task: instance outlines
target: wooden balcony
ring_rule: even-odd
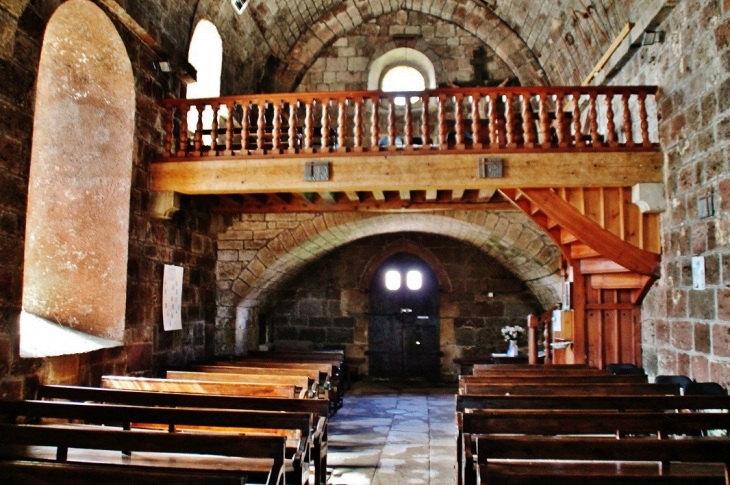
[[[491,205],[495,208],[513,207],[495,191],[502,189],[565,187],[627,187],[640,182],[661,182],[663,161],[657,141],[656,87],[523,87],[442,89],[413,93],[387,93],[372,91],[246,95],[209,99],[179,99],[163,101],[167,114],[164,147],[159,161],[151,166],[152,191],[215,195],[214,203],[220,211],[385,210],[459,208]],[[307,163],[318,162],[315,170]]]

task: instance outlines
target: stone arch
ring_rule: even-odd
[[[349,213],[306,215],[302,214],[273,214],[235,222],[228,231],[219,235],[219,241],[232,246],[237,238],[262,237],[253,246],[261,249],[238,252],[219,254],[227,259],[218,263],[219,293],[218,306],[221,316],[217,322],[220,333],[217,338],[219,352],[244,351],[242,343],[246,338],[245,332],[255,333],[256,309],[264,307],[269,299],[279,291],[307,265],[335,249],[356,240],[373,235],[404,232],[420,232],[443,235],[472,244],[495,259],[522,281],[545,308],[560,300],[561,280],[559,272],[560,258],[559,250],[544,232],[520,212],[444,211],[431,214],[377,214]],[[260,229],[263,220],[274,225],[280,229]]]
[[[396,254],[401,253],[407,253],[412,254],[418,257],[430,266],[437,279],[440,292],[452,292],[453,288],[447,272],[440,260],[429,250],[407,239],[402,239],[386,246],[378,253],[372,256],[360,277],[359,286],[360,290],[365,291],[369,289],[370,283],[373,276],[387,259]]]
[[[547,77],[538,60],[522,38],[491,10],[481,5],[476,5],[468,0],[446,0],[444,6],[440,10],[422,2],[413,3],[408,10],[424,13],[455,24],[478,38],[492,49],[508,66],[517,77],[522,85],[549,85],[551,81]],[[357,2],[353,0],[347,0],[341,8],[342,11],[358,13],[347,17],[349,22],[341,22],[336,14],[329,12],[323,15],[301,35],[285,56],[287,63],[280,71],[277,77],[279,81],[278,89],[293,92],[306,72],[321,54],[322,50],[353,29],[378,16],[395,12],[401,9],[401,4],[389,4],[375,6],[369,2]]]
[[[101,9],[88,0],[69,0],[61,5],[50,18],[44,36],[38,74],[29,182],[22,304],[24,311],[46,321],[112,341],[98,343],[104,347],[123,340],[125,323],[130,196],[134,143],[135,91],[132,67],[123,42],[112,22]],[[34,346],[34,332],[24,330],[21,316],[21,355]],[[66,347],[39,351],[44,355],[75,353],[78,349]]]

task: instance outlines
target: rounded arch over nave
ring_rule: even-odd
[[[560,300],[559,250],[549,238],[521,212],[444,211],[431,214],[384,214],[362,213],[288,214],[251,214],[238,216],[218,237],[217,290],[216,351],[221,354],[246,351],[246,342],[255,342],[257,312],[306,266],[318,260],[335,249],[369,236],[406,232],[425,233],[447,236],[474,246],[500,263],[526,285],[545,308]]]
[[[442,20],[454,23],[473,35],[490,47],[506,64],[523,85],[549,85],[550,81],[536,56],[532,52],[523,39],[493,12],[489,9],[468,0],[447,0],[442,8],[433,8],[423,2],[414,2],[405,9],[434,16]],[[348,0],[336,11],[326,12],[301,35],[286,53],[279,53],[286,59],[286,63],[279,72],[277,89],[290,92],[295,89],[300,80],[326,47],[355,28],[382,15],[396,12],[402,9],[402,5],[385,4]]]

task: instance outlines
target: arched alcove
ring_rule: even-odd
[[[135,95],[132,67],[123,42],[111,21],[101,9],[88,0],[69,0],[61,5],[50,19],[43,40],[38,76],[28,196],[20,348],[23,357],[76,353],[119,344],[124,337],[129,227],[129,215],[134,137]],[[54,324],[60,325],[61,334],[71,338],[50,337],[46,329]],[[88,338],[84,335],[100,337],[105,340]]]
[[[220,85],[222,66],[222,41],[219,33],[214,24],[206,20],[202,20],[198,22],[192,37],[188,53],[188,61],[197,71],[196,82],[187,85],[186,98],[191,99],[220,97]],[[196,129],[198,121],[198,115],[197,108],[193,106],[188,113],[187,120],[190,137]],[[203,111],[201,122],[204,130],[211,130],[214,115],[212,107],[208,107]],[[204,135],[204,143],[209,144],[211,140],[209,135]],[[227,116],[227,112],[220,114]]]
[[[371,65],[368,80],[368,90],[380,90],[382,77],[391,69],[401,66],[406,66],[414,69],[422,76],[425,83],[425,88],[430,89],[436,88],[436,77],[433,64],[429,58],[424,54],[414,49],[406,47],[398,47],[387,52],[375,59]]]

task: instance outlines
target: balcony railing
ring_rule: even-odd
[[[549,87],[453,88],[407,93],[391,93],[364,91],[243,95],[208,99],[172,99],[163,101],[167,114],[163,160],[187,160],[214,157],[309,156],[320,153],[337,154],[374,154],[468,152],[603,151],[640,151],[657,150],[656,87],[639,86],[635,87]]]

